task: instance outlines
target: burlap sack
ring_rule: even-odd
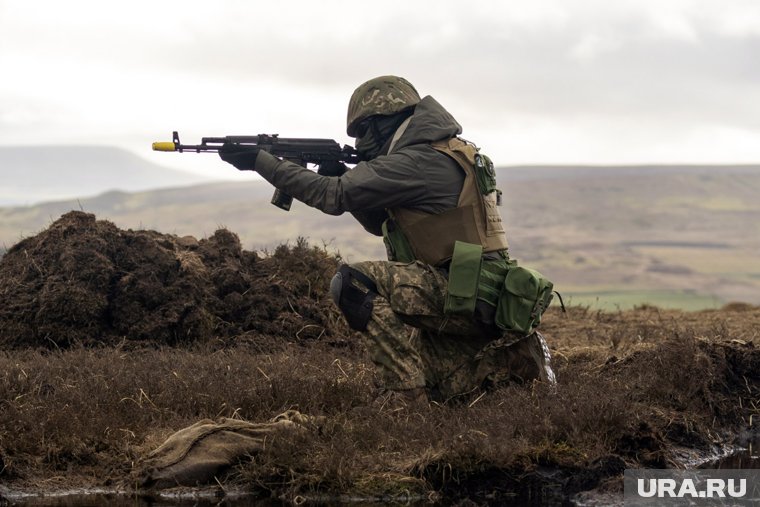
[[[305,431],[316,426],[316,418],[305,416],[296,411],[288,411],[265,423],[253,423],[236,419],[222,418],[217,421],[206,419],[200,421],[171,435],[162,445],[150,453],[138,463],[137,471],[138,483],[141,488],[154,488],[159,489],[177,486],[193,486],[210,483],[225,469],[258,452],[263,448],[264,439],[276,432]]]

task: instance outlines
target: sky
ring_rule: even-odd
[[[448,109],[464,128],[463,136],[479,145],[498,164],[760,163],[760,2],[753,0],[665,0],[397,1],[370,2],[341,0],[262,2],[256,1],[132,0],[128,2],[0,0],[0,145],[70,144],[119,146],[160,164],[221,178],[234,175],[212,155],[151,153],[150,142],[169,139],[175,129],[185,143],[198,143],[202,136],[278,134],[284,137],[325,137],[352,144],[345,132],[346,103],[354,89],[369,78],[390,74],[407,77],[422,95],[432,95]]]

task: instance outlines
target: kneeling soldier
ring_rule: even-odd
[[[323,176],[255,148],[230,146],[219,151],[222,159],[241,169],[254,169],[278,189],[332,216],[350,211],[368,232],[384,238],[390,261],[370,261],[341,266],[330,286],[333,297],[352,328],[364,332],[371,358],[380,371],[384,388],[415,398],[424,395],[441,403],[510,382],[555,381],[550,365],[549,350],[542,336],[534,330],[551,298],[551,284],[534,271],[518,268],[508,255],[506,236],[497,206],[499,199],[492,162],[472,144],[456,136],[463,131],[455,119],[431,96],[421,97],[407,80],[394,76],[382,76],[363,83],[353,94],[348,106],[347,129],[363,161],[340,176]]]

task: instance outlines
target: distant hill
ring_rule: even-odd
[[[558,289],[573,302],[603,308],[628,307],[646,302],[683,308],[715,307],[730,301],[760,302],[760,166],[634,166],[614,167],[572,166],[524,166],[498,169],[498,181],[504,193],[503,214],[506,222],[511,254],[523,264],[537,268],[554,280]],[[93,198],[44,203],[36,206],[0,208],[0,249],[46,227],[61,214],[72,209],[82,209],[115,222],[120,228],[142,228],[180,235],[207,236],[222,225],[239,234],[246,248],[263,249],[303,236],[318,244],[324,242],[352,261],[385,257],[381,239],[367,234],[349,214],[332,218],[297,202],[289,214],[269,204],[272,188],[262,181],[207,184],[143,192],[109,192]]]
[[[26,205],[66,198],[92,196],[110,190],[118,190],[131,192],[166,187],[173,187],[203,182],[209,180],[199,175],[171,169],[154,164],[122,149],[104,146],[0,146],[0,206]]]

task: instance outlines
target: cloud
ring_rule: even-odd
[[[760,142],[754,151],[742,144],[760,131],[760,67],[755,64],[760,50],[760,5],[753,1],[675,0],[664,2],[651,0],[487,1],[467,4],[451,1],[389,2],[369,4],[338,0],[318,2],[254,3],[232,0],[207,3],[190,0],[158,2],[138,0],[116,6],[82,0],[47,4],[45,10],[22,0],[0,2],[0,66],[5,72],[0,85],[0,129],[5,143],[31,143],[40,135],[66,141],[78,135],[101,142],[143,146],[157,130],[186,128],[189,136],[276,130],[286,135],[337,136],[343,143],[346,101],[355,87],[367,78],[392,73],[407,76],[423,94],[433,94],[458,117],[466,132],[487,139],[521,140],[493,144],[503,159],[526,161],[538,156],[536,146],[555,145],[554,157],[593,162],[612,155],[598,146],[613,146],[621,162],[652,152],[673,161],[688,151],[688,157],[711,159],[723,152],[727,162],[735,154],[760,160]],[[723,147],[700,146],[691,140],[717,132],[735,132],[735,137],[720,135]]]

